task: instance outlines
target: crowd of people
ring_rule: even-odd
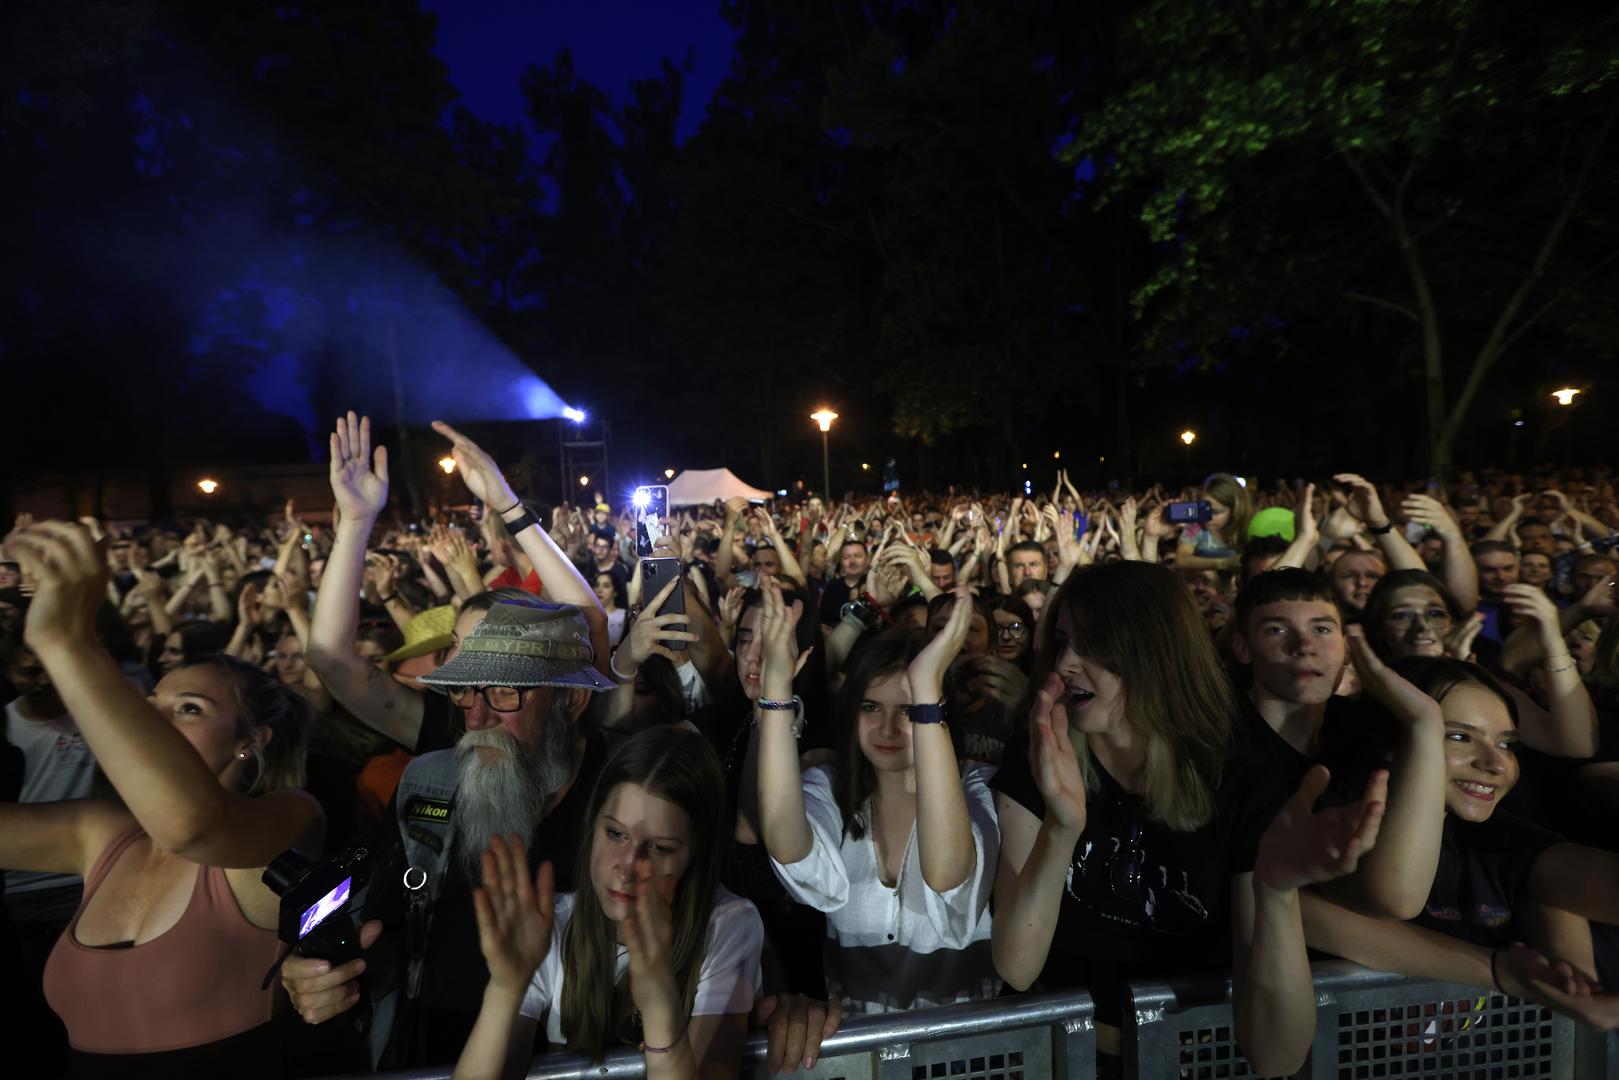
[[[749,1031],[766,1030],[772,1071],[810,1067],[842,1017],[1076,988],[1094,998],[1099,1076],[1117,1075],[1131,980],[1230,972],[1236,1040],[1259,1075],[1300,1069],[1316,1031],[1309,959],[1321,955],[1526,998],[1600,1028],[1619,1028],[1619,754],[1619,499],[1606,472],[1462,473],[1449,483],[1377,484],[1350,472],[1272,487],[1222,473],[1186,490],[1080,490],[1062,473],[1050,494],[956,491],[685,507],[647,531],[634,505],[542,508],[519,497],[489,453],[440,423],[470,506],[407,522],[390,503],[387,452],[351,412],[330,437],[330,518],[287,508],[278,522],[17,522],[0,561],[0,688],[8,702],[0,771],[0,842],[12,1035],[43,1076],[298,1076],[453,1063],[456,1077],[522,1076],[535,1054],[639,1048],[652,1079],[735,1077]],[[285,889],[263,871],[285,851],[362,868],[290,924],[347,927],[288,945]]]

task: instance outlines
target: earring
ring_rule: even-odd
[[[243,749],[238,751],[237,755],[236,755],[239,760],[246,760],[249,756],[247,750]]]

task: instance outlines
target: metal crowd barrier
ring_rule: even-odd
[[[1417,980],[1336,961],[1313,965],[1318,1029],[1300,1080],[1506,1080],[1532,1077],[1553,1080],[1606,1080],[1619,1077],[1619,1033],[1596,1032],[1538,1006],[1465,985]],[[1093,1080],[1095,1039],[1092,1001],[1087,993],[1003,997],[930,1010],[852,1017],[824,1044],[815,1069],[794,1072],[794,1080]],[[1255,1077],[1237,1048],[1227,979],[1188,979],[1130,984],[1132,1007],[1121,1035],[1126,1080],[1238,1080]],[[644,1080],[643,1055],[625,1049],[596,1064],[584,1056],[551,1055],[535,1059],[528,1080]],[[765,1080],[765,1037],[755,1034],[745,1046],[743,1080]],[[381,1074],[399,1080],[449,1080],[451,1068]]]
[[[1343,960],[1313,964],[1317,1012],[1316,1032],[1308,1062],[1296,1076],[1302,1080],[1498,1080],[1534,1077],[1555,1080],[1605,1080],[1619,1073],[1619,1037],[1595,1031],[1540,1006],[1471,986],[1413,979],[1369,970]],[[1240,1080],[1257,1076],[1237,1050],[1227,979],[1131,984],[1133,1016],[1122,1035],[1127,1080]]]

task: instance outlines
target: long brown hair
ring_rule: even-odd
[[[228,654],[216,653],[185,660],[177,668],[212,667],[231,676],[237,715],[235,736],[251,746],[254,770],[242,794],[257,795],[288,788],[299,788],[304,785],[307,745],[316,720],[314,710],[302,694],[255,665]],[[259,727],[269,728],[271,734],[267,743],[260,742]]]
[[[843,760],[834,779],[834,797],[842,817],[845,836],[856,839],[863,837],[870,826],[867,807],[876,786],[875,770],[860,748],[860,708],[872,683],[885,677],[904,673],[926,642],[926,637],[896,627],[866,639],[850,659],[836,707],[836,722],[847,736]]]
[[[1067,645],[1121,679],[1127,721],[1147,738],[1144,799],[1149,817],[1177,831],[1192,831],[1207,825],[1214,817],[1215,795],[1231,745],[1237,700],[1193,599],[1170,568],[1135,560],[1089,566],[1072,574],[1055,596],[1053,617],[1041,620],[1038,681],[1054,668],[1058,657],[1055,626],[1066,615],[1070,637]],[[1085,738],[1073,740],[1088,790],[1095,791],[1100,783]]]
[[[586,819],[588,832],[579,845],[571,918],[564,934],[561,1021],[569,1052],[589,1054],[599,1062],[611,1045],[638,1041],[627,977],[616,972],[617,945],[614,925],[602,909],[591,878],[591,853],[600,828],[598,821],[608,797],[620,784],[632,783],[686,811],[690,824],[691,858],[675,889],[672,904],[674,972],[689,1016],[702,965],[709,920],[720,876],[724,839],[725,778],[717,754],[705,737],[686,727],[652,727],[626,740],[606,762],[593,790]]]

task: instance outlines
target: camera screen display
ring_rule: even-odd
[[[301,917],[298,935],[300,939],[306,936],[331,915],[343,909],[349,898],[353,880],[352,876],[343,879],[336,887],[322,897],[313,905],[305,910]]]

